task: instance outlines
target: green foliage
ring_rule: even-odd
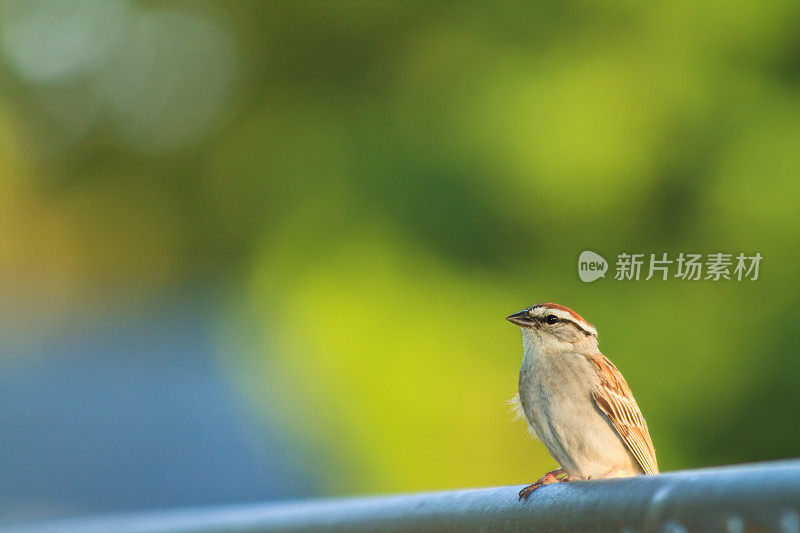
[[[104,114],[81,130],[58,123],[75,100],[90,107],[94,74],[82,73],[44,88],[21,76],[0,99],[0,185],[2,284],[21,286],[24,299],[47,287],[48,304],[67,313],[75,304],[105,307],[125,293],[152,299],[167,287],[211,283],[225,291],[237,313],[220,327],[220,342],[239,383],[263,411],[278,410],[287,435],[318,451],[322,479],[331,493],[409,490],[528,482],[553,464],[542,445],[527,438],[522,422],[512,422],[504,401],[513,395],[521,352],[519,333],[503,317],[537,301],[554,301],[573,307],[599,328],[602,349],[625,373],[649,422],[662,470],[796,455],[800,412],[798,355],[790,342],[800,313],[798,290],[800,137],[796,2],[731,2],[478,4],[274,2],[199,4],[166,2],[141,8],[186,10],[220,32],[197,50],[226,48],[213,59],[229,79],[185,104],[210,106],[203,114],[147,108],[147,124],[129,114]],[[617,281],[579,282],[575,258],[586,248],[612,258],[619,252],[760,252],[765,258],[758,282]],[[179,76],[204,66],[190,62],[193,36],[176,31],[166,41],[170,91],[205,84],[205,79]],[[152,101],[138,94],[124,104],[145,107]],[[160,118],[169,122],[157,137],[147,134]],[[198,131],[183,136],[182,122]]]

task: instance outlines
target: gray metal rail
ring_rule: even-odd
[[[205,532],[342,531],[576,531],[582,530],[644,532],[724,531],[733,533],[745,531],[774,531],[784,533],[800,533],[800,459],[776,462],[679,472],[624,479],[564,483],[545,487],[535,492],[528,501],[521,503],[516,499],[520,486],[375,497],[304,501],[289,503],[181,510],[74,520],[13,528],[24,533],[167,532]]]

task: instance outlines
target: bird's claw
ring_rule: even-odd
[[[527,500],[530,494],[536,490],[546,485],[565,481],[569,480],[567,476],[560,478],[556,476],[564,474],[563,469],[559,469],[549,472],[544,475],[536,482],[523,488],[519,493],[519,501]]]

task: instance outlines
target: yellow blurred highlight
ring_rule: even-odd
[[[252,306],[263,320],[262,330],[279,337],[265,388],[277,387],[292,400],[283,399],[292,411],[284,414],[286,423],[312,440],[348,450],[349,478],[332,480],[331,492],[376,492],[521,483],[553,464],[542,445],[531,440],[522,421],[513,422],[506,400],[516,392],[516,376],[521,354],[520,332],[503,319],[514,299],[502,284],[494,285],[456,271],[432,257],[389,244],[385,237],[366,230],[343,236],[334,249],[323,245],[312,261],[292,267],[278,258],[293,257],[291,249],[270,249],[257,264]]]

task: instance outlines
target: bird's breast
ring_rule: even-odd
[[[599,384],[598,375],[581,354],[561,354],[553,358],[542,357],[538,354],[526,354],[520,371],[519,388],[520,402],[529,425],[545,445],[551,454],[567,472],[573,475],[596,477],[616,468],[623,472],[636,473],[636,469],[627,450],[616,432],[597,408],[591,394]]]

